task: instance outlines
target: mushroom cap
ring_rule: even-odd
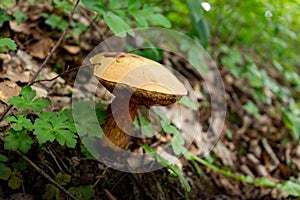
[[[121,52],[102,52],[90,58],[90,63],[95,64],[94,75],[99,78],[99,81],[112,93],[116,95],[126,93],[131,95],[131,101],[137,104],[149,106],[156,104],[165,105],[169,105],[176,102],[178,100],[183,96],[187,94],[187,90],[184,86],[172,73],[159,63],[149,59],[133,54]]]

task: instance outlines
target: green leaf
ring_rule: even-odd
[[[134,32],[132,31],[130,26],[129,26],[127,22],[125,22],[122,18],[115,14],[109,11],[104,14],[104,19],[108,26],[112,31],[115,34],[121,37],[125,37],[127,32],[130,36],[134,36]]]
[[[174,134],[175,135],[180,134],[177,128],[174,126],[170,124],[165,124],[163,127],[163,131],[170,134]]]
[[[299,197],[300,195],[300,184],[289,180],[290,181],[286,181],[278,186],[278,188],[290,195]]]
[[[36,95],[36,91],[34,90],[29,86],[25,86],[20,92],[21,96],[15,96],[11,98],[8,102],[13,105],[18,107],[20,109],[29,109],[31,108],[33,110],[40,111],[40,112],[45,108],[50,105],[50,101],[46,99],[38,98],[34,99]]]
[[[128,0],[128,9],[130,13],[134,10],[136,11],[137,9],[138,11],[141,6],[141,2],[140,1],[132,0]]]
[[[0,53],[2,52],[6,52],[10,50],[15,50],[17,49],[17,45],[16,45],[15,41],[9,38],[0,38]]]
[[[71,178],[71,176],[67,174],[64,174],[60,172],[56,175],[55,179],[58,184],[62,185],[66,185],[70,182]]]
[[[58,0],[57,0],[52,1],[55,3],[55,7],[56,7],[60,10],[66,13],[70,13],[72,9],[72,5],[73,6],[71,2],[70,1]]]
[[[173,150],[176,155],[178,155],[186,151],[186,147],[185,149],[184,144],[185,143],[181,135],[179,134],[177,134],[173,136],[173,139],[171,143],[172,147]]]
[[[71,187],[68,191],[72,194],[78,199],[81,200],[88,200],[95,196],[95,190],[94,192],[93,186],[89,185],[87,186],[82,186],[75,188],[77,187]]]
[[[4,167],[6,168],[2,168],[1,175],[0,174],[0,179],[4,180],[8,180],[12,174],[12,172],[10,168],[5,166]]]
[[[7,162],[8,160],[8,158],[4,155],[0,154],[0,162]]]
[[[142,132],[145,136],[149,137],[153,137],[154,135],[153,127],[152,126],[150,122],[145,116],[141,115],[140,121],[141,125]],[[138,117],[135,117],[134,123],[136,126],[137,127],[141,127],[139,126]]]
[[[27,19],[27,15],[22,11],[16,10],[17,11],[13,11],[13,15],[18,25],[19,24],[21,23],[21,22],[26,20]]]
[[[187,4],[190,11],[191,18],[196,22],[198,22],[202,19],[203,13],[203,9],[201,5],[201,1],[189,0],[187,0]]]
[[[106,11],[106,8],[103,2],[104,1],[98,0],[81,0],[82,3],[87,9],[95,11],[100,14],[104,15]]]
[[[2,179],[7,180],[3,178],[7,178],[5,176],[7,172],[7,168],[5,164],[1,163],[0,164],[0,179]]]
[[[143,144],[142,147],[145,151],[149,152],[153,158],[154,158],[161,164],[165,166],[169,169],[176,175],[178,176],[184,186],[185,190],[189,192],[191,189],[191,188],[188,182],[182,174],[177,165],[170,165],[169,162],[162,157],[149,146],[147,144]]]
[[[46,24],[50,26],[51,26],[52,29],[58,29],[62,31],[64,31],[66,28],[68,24],[68,22],[61,16],[59,16],[55,14],[51,14],[45,21]]]
[[[2,27],[4,22],[12,20],[12,16],[11,16],[1,9],[0,10],[0,27]]]
[[[106,114],[103,108],[96,108],[96,111],[95,109],[92,102],[90,101],[80,101],[75,103],[74,104],[73,113],[77,131],[79,136],[83,136],[88,135],[88,136],[101,138],[103,132],[101,126],[99,125],[105,122],[105,120]]]
[[[184,105],[192,110],[196,111],[198,110],[198,106],[192,101],[190,99],[188,96],[183,96],[179,101],[180,104]]]
[[[137,21],[139,26],[142,27],[148,27],[148,23],[146,19],[146,17],[144,13],[138,10],[136,11],[132,11],[131,10],[130,15],[132,15],[135,20]]]
[[[22,179],[16,175],[13,174],[10,178],[8,182],[9,187],[13,189],[16,189],[20,187],[22,182]]]
[[[30,148],[31,148],[31,144],[35,143],[34,142],[31,137],[27,135],[26,130],[20,131],[16,131],[12,129],[11,128],[8,132],[8,135],[4,136],[4,149],[9,150],[15,151],[16,150],[20,150],[24,153],[27,153]]]
[[[30,104],[32,109],[38,111],[42,112],[41,111],[45,108],[47,107],[52,103],[49,100],[41,98],[36,98],[38,99],[32,100],[34,101],[30,103],[32,104]]]
[[[68,116],[64,114],[59,114],[57,117],[56,113],[50,112],[45,112],[40,114],[40,118],[36,119],[34,125],[34,130],[33,134],[36,135],[39,143],[42,144],[48,141],[53,142],[55,139],[61,146],[65,145],[68,147],[74,148],[76,146],[77,142],[75,132],[74,124],[69,120]]]
[[[33,125],[30,120],[31,119],[27,119],[25,115],[18,115],[17,117],[13,116],[10,116],[6,118],[6,121],[10,122],[14,122],[15,123],[13,127],[14,130],[17,131],[21,131],[23,128],[29,131],[32,131],[33,127]]]
[[[164,16],[161,14],[157,13],[155,14],[151,14],[147,16],[145,16],[148,22],[152,24],[152,25],[156,25],[165,27],[166,28],[170,28],[171,26],[171,24],[169,20]]]
[[[205,74],[208,72],[208,67],[207,69],[206,63],[203,59],[202,55],[200,54],[199,54],[198,50],[197,50],[194,48],[189,48],[188,51],[188,60],[190,64],[200,71],[200,73],[204,75]]]
[[[251,114],[256,118],[257,118],[257,119],[261,117],[261,116],[257,107],[252,101],[249,101],[243,106],[245,110]]]

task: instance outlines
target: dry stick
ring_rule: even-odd
[[[74,13],[79,3],[79,0],[77,0],[71,12],[70,17],[68,21],[68,24],[62,35],[61,35],[59,39],[56,43],[55,45],[48,54],[44,61],[43,62],[40,66],[36,73],[34,75],[30,80],[28,84],[26,85],[31,85],[35,80],[39,74],[46,65],[50,58],[61,43],[68,31],[70,27],[70,24],[72,20]],[[6,115],[11,109],[14,106],[10,105],[9,105],[5,111],[4,111],[0,117],[0,123],[3,120]]]
[[[68,73],[79,69],[79,68],[92,67],[96,65],[101,64],[100,62],[98,63],[93,64],[81,65],[81,66],[70,69],[68,69],[64,71],[56,76],[50,79],[45,79],[37,80],[31,83],[33,84],[30,85],[40,82],[49,82],[54,80],[62,76],[63,75]]]
[[[63,187],[60,185],[53,179],[41,169],[26,156],[24,154],[17,150],[16,153],[25,160],[37,171],[45,178],[54,185],[62,191],[72,199],[76,200],[76,197],[72,195],[72,194]]]

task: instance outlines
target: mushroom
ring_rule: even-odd
[[[133,128],[132,122],[140,106],[150,107],[156,104],[166,106],[174,103],[187,93],[187,91],[183,84],[168,70],[160,64],[152,60],[133,54],[121,52],[102,52],[90,58],[90,62],[95,65],[94,70],[94,74],[99,80],[102,85],[115,95],[115,97],[111,104],[107,109],[107,115],[106,122],[101,126],[106,137],[102,137],[102,145],[112,147],[115,151],[119,148],[124,149],[128,148]]]

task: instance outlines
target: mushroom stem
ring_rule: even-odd
[[[124,149],[128,149],[129,144],[131,136],[129,135],[132,131],[132,122],[137,112],[139,105],[135,104],[130,101],[128,103],[128,98],[121,96],[117,96],[113,101],[111,105],[107,109],[107,117],[106,121],[102,126],[103,131],[106,137],[102,137],[102,145],[110,147],[116,150],[119,148]],[[128,107],[128,110],[125,108]]]

